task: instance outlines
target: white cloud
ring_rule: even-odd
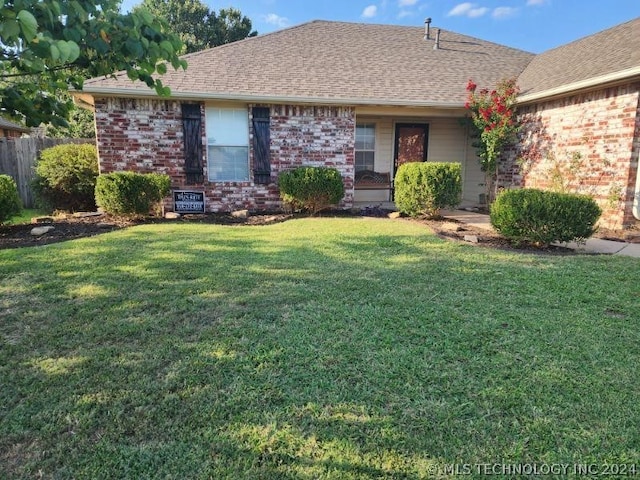
[[[489,10],[489,9],[485,7],[481,7],[479,8],[474,8],[470,10],[466,15],[470,18],[475,18],[480,17],[486,14]]]
[[[473,4],[467,2],[456,5],[453,9],[452,9],[448,12],[447,16],[453,16],[466,15],[469,10],[473,8]]]
[[[280,16],[273,13],[271,13],[263,16],[263,20],[268,24],[276,26],[280,28],[284,28],[288,26],[289,22],[288,18]]]
[[[398,4],[400,7],[411,6],[415,5],[416,4],[418,0],[398,0]]]
[[[413,12],[409,10],[401,9],[398,14],[396,18],[401,19],[413,15]]]
[[[455,6],[455,7],[448,12],[447,16],[466,16],[470,18],[475,18],[480,17],[486,14],[490,10],[485,7],[479,7],[475,4],[469,2],[465,2]]]
[[[375,5],[370,5],[366,7],[365,7],[361,15],[364,18],[371,18],[377,15],[377,6]]]
[[[493,10],[492,14],[493,18],[498,19],[503,19],[508,18],[512,16],[517,12],[517,8],[511,7],[498,7]]]
[[[549,3],[549,0],[527,0],[526,6],[540,6]]]

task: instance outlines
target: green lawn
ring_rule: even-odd
[[[22,209],[20,214],[9,219],[6,223],[8,225],[14,225],[27,223],[31,222],[32,217],[35,217],[49,215],[51,213],[41,209]]]
[[[520,255],[442,241],[417,223],[365,218],[299,219],[265,227],[232,227],[197,224],[146,225],[72,242],[32,248],[0,251],[0,473],[1,478],[211,478],[215,479],[410,478],[445,478],[446,463],[637,463],[640,456],[640,261],[625,257]]]

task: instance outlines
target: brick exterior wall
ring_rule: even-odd
[[[95,98],[95,112],[100,173],[129,170],[143,173],[154,172],[166,173],[171,177],[172,189],[182,189],[204,191],[207,201],[207,211],[222,212],[243,209],[258,211],[278,210],[282,208],[276,181],[280,172],[300,165],[329,166],[339,170],[345,182],[345,196],[340,206],[347,209],[353,205],[353,183],[355,156],[355,108],[276,105],[256,105],[270,108],[271,164],[271,184],[258,186],[252,182],[207,182],[207,152],[205,108],[202,104],[203,125],[202,134],[205,183],[187,186],[184,168],[184,158],[181,103],[176,101],[114,98]],[[250,172],[253,168],[253,133],[250,123]],[[172,209],[169,199],[164,207]],[[248,105],[249,116],[253,105]]]
[[[172,179],[172,184],[182,184],[184,180],[184,172],[182,120],[180,103],[175,101],[113,98],[95,98],[96,139],[99,156],[99,165],[101,174],[117,171],[133,171],[143,173],[155,172],[169,174]]]
[[[520,107],[519,119],[523,127],[519,133],[519,143],[509,151],[501,165],[500,183],[504,186],[521,186],[590,194],[594,197],[604,211],[599,224],[606,228],[621,229],[636,223],[632,211],[635,192],[640,146],[640,82],[626,85],[594,91]]]
[[[349,209],[353,204],[355,164],[355,110],[351,107],[328,107],[271,105],[271,166],[273,174],[302,165],[334,167],[342,174],[345,190],[345,194],[341,206]]]

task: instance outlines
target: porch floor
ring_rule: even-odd
[[[394,202],[390,201],[353,201],[353,209],[360,209],[368,207],[379,207],[384,209],[396,211],[397,208]],[[470,202],[466,202],[462,201],[464,202],[459,206],[457,211],[463,211],[467,208],[476,208],[479,206]],[[472,211],[467,213],[473,214],[474,212]]]

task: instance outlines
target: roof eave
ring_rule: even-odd
[[[200,101],[204,100],[237,101],[251,103],[303,104],[325,105],[338,106],[342,105],[346,106],[369,105],[419,107],[449,108],[453,109],[464,108],[464,102],[454,102],[402,100],[367,98],[339,98],[296,96],[262,95],[223,93],[176,92],[169,97],[163,97],[169,100],[189,100]],[[80,96],[86,94],[96,97],[102,96],[109,97],[147,98],[164,99],[151,90],[139,90],[116,88],[92,88],[88,86],[81,92],[75,92],[74,96]]]
[[[517,104],[524,104],[532,103],[539,100],[552,98],[587,89],[631,80],[635,77],[640,77],[640,66],[639,66],[587,79],[534,93],[522,95],[517,98]]]

